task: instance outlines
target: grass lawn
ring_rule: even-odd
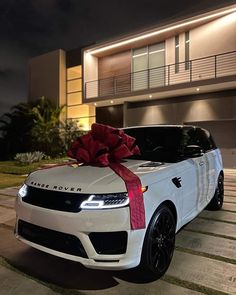
[[[18,175],[14,175],[10,174],[0,173],[0,189],[8,187],[18,186],[22,184],[25,178],[25,177]]]
[[[37,163],[33,163],[28,165],[22,165],[15,161],[0,161],[0,189],[2,188],[20,185],[24,180],[27,177],[23,175],[26,175],[37,169],[39,167],[45,164],[52,163],[62,163],[68,158],[61,158],[59,159],[43,160]]]

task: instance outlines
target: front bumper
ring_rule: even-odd
[[[67,259],[80,262],[85,266],[90,268],[99,269],[120,270],[135,267],[140,263],[140,259],[145,232],[145,230],[130,230],[130,221],[129,208],[127,207],[117,209],[95,210],[83,210],[77,213],[57,211],[44,208],[24,203],[19,196],[16,202],[16,211],[17,215],[16,228],[16,237],[20,240],[29,245],[45,252]],[[109,236],[113,239],[114,245],[118,244],[125,246],[123,249],[111,251],[112,249],[105,250],[100,248],[101,242],[99,239],[105,240]],[[39,236],[32,238],[34,231],[41,234],[42,233],[50,237],[47,242],[39,242]],[[81,248],[83,251],[76,251],[76,247]],[[24,232],[22,229],[22,223],[24,226]],[[60,241],[64,242],[59,246]],[[54,245],[50,244],[53,240]],[[119,241],[122,237],[123,241]],[[67,248],[71,249],[68,252]]]

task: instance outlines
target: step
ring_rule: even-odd
[[[0,195],[0,206],[7,207],[14,209],[15,205],[15,198],[12,197],[8,198],[10,197],[2,198]]]
[[[0,196],[1,194],[3,195],[14,196],[14,198],[17,194],[20,187],[12,187],[8,188],[0,189]]]
[[[235,204],[231,203],[224,202],[222,210],[228,210],[236,213],[236,202]]]
[[[231,222],[235,223],[236,226],[236,213],[224,211],[223,210],[215,211],[211,211],[205,210],[198,216],[201,217],[202,217],[215,220]],[[236,227],[235,225],[235,229],[236,231]]]
[[[199,232],[209,233],[212,234],[221,235],[227,237],[236,239],[236,225],[232,224],[215,221],[207,220],[199,218],[196,218],[196,219],[189,223],[185,228],[187,230],[191,230]]]
[[[225,191],[229,191],[236,192],[236,186],[232,186],[226,185],[228,186],[224,186]]]
[[[12,219],[14,219],[16,214],[14,210],[3,207],[0,207],[0,224],[4,223]]]
[[[157,280],[153,282],[147,283],[137,284],[124,281],[119,278],[119,277],[114,278],[120,283],[116,286],[112,288],[100,290],[83,292],[83,294],[100,295],[116,295],[120,294],[125,295],[142,295],[146,294],[165,295],[203,295],[203,293],[202,293],[185,288],[169,283],[166,282],[162,280]]]
[[[24,276],[24,275],[9,269],[5,267],[0,264],[0,291],[1,295],[8,295],[12,294],[23,295],[27,294],[42,295],[54,295],[58,294],[59,295],[60,293],[55,292],[49,288],[44,285],[29,278]]]
[[[177,234],[176,239],[176,246],[199,252],[200,253],[204,253],[224,258],[228,258],[229,260],[233,260],[236,264],[236,241],[231,240],[224,238],[211,236],[209,235],[198,233],[189,232],[184,230],[181,231],[181,232]]]
[[[225,191],[224,192],[224,196],[229,196],[236,197],[236,191],[231,191],[227,190]]]
[[[229,196],[225,196],[224,199],[224,203],[227,202],[236,203],[236,198],[234,197]]]
[[[181,252],[179,251],[175,251],[171,265],[168,271],[167,270],[167,275],[171,276],[184,281],[193,283],[210,289],[211,293],[207,292],[206,294],[213,294],[213,292],[220,291],[226,294],[231,295],[236,295],[236,265],[208,258]]]

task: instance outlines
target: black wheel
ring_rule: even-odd
[[[170,209],[163,205],[158,208],[156,212],[152,218],[148,227],[145,238],[142,253],[141,262],[139,268],[145,278],[156,279],[160,278],[164,274],[168,268],[170,264],[172,258],[175,245],[175,236],[176,224],[175,219]]]
[[[224,195],[224,179],[223,175],[219,175],[217,185],[214,196],[213,197],[208,205],[207,205],[206,209],[214,211],[219,210],[221,209],[223,205]]]

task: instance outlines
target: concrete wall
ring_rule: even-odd
[[[83,72],[84,90],[85,94],[84,92],[83,98],[89,98],[96,97],[98,94],[98,81],[97,83],[98,77],[98,58],[86,52],[84,52],[83,67]],[[86,82],[91,82],[89,81],[94,81],[92,82],[86,85]],[[86,103],[85,99],[84,102],[85,103]]]
[[[170,84],[174,84],[189,81],[191,75],[192,82],[197,80],[215,78],[215,62],[217,67],[217,77],[227,74],[228,75],[235,74],[236,64],[236,59],[235,54],[224,56],[218,56],[216,62],[213,55],[216,55],[233,51],[236,51],[236,13],[232,13],[195,28],[191,29],[189,34],[190,38],[189,48],[190,52],[190,60],[206,57],[213,56],[212,58],[208,58],[201,61],[193,61],[191,65],[191,72],[185,69],[185,38],[184,33],[179,34],[179,60],[181,64],[179,66],[179,72],[175,74],[175,66],[173,65],[175,62],[175,36],[171,37],[166,40],[166,65],[171,65],[166,71],[166,82],[168,78]]]
[[[43,96],[50,99],[56,106],[60,105],[65,104],[66,100],[66,94],[65,87],[66,79],[65,56],[65,52],[62,50],[56,50],[31,59],[29,63],[29,92],[28,96],[30,101],[34,101]]]
[[[195,59],[227,52],[234,51],[236,50],[236,14],[235,12],[228,15],[222,17],[190,30],[190,59]],[[175,39],[174,35],[173,37],[166,39],[166,65],[175,63]],[[180,62],[184,62],[185,58],[185,44],[184,33],[179,34],[179,42]]]
[[[206,24],[196,28],[190,31],[190,59],[199,58],[207,56],[236,50],[236,33],[235,35],[236,27],[236,12],[230,14],[210,22]]]
[[[126,123],[128,126],[135,125],[160,124],[181,124],[185,122],[210,121],[216,121],[228,119],[236,119],[236,90],[229,91],[225,91],[216,93],[210,93],[174,98],[145,102],[135,103],[129,103],[127,108]]]

